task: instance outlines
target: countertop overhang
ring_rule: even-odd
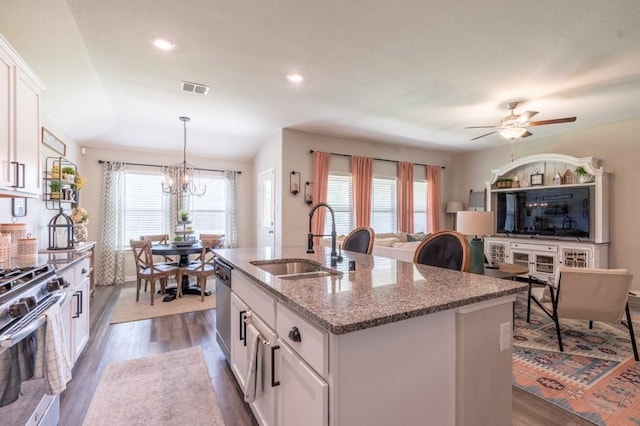
[[[306,259],[318,262],[324,266],[330,267],[330,249],[317,245],[314,254],[307,254],[305,247],[282,247],[273,251],[263,248],[216,249],[215,253],[227,263],[285,304],[322,328],[334,334],[344,334],[406,319],[461,307],[514,294],[526,287],[526,283],[496,278],[406,262],[393,259],[343,251],[344,260],[332,268],[342,272],[341,276],[288,280],[280,279],[253,265],[251,261],[286,259]],[[349,261],[355,261],[355,271],[349,271]]]

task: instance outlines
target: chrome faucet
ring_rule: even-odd
[[[332,230],[331,235],[332,244],[331,247],[331,265],[335,266],[337,262],[341,261],[341,260],[336,251],[336,241],[337,237],[336,233],[335,216],[333,208],[324,202],[319,202],[312,207],[309,216],[309,223],[308,242],[307,253],[314,253],[313,246],[313,237],[322,237],[327,235],[314,235],[312,232],[312,220],[314,212],[320,207],[326,207],[329,211],[331,215]]]

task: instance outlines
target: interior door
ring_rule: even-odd
[[[275,174],[274,169],[270,169],[262,172],[258,175],[258,239],[258,247],[263,247],[270,248],[272,253],[275,251],[275,230],[274,226],[275,216]]]

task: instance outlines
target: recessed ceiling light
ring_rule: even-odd
[[[304,80],[304,76],[300,74],[296,73],[291,73],[293,74],[287,74],[287,76],[286,76],[289,81],[293,83],[299,83],[303,81]]]
[[[171,50],[175,48],[175,44],[170,40],[166,38],[162,37],[156,37],[152,39],[152,41],[153,45],[157,48],[163,50]]]

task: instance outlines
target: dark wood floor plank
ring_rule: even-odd
[[[98,286],[91,303],[91,335],[88,345],[74,368],[73,379],[61,397],[61,426],[81,425],[100,378],[107,365],[113,363],[170,351],[198,346],[202,347],[218,402],[227,426],[258,425],[248,406],[242,399],[242,393],[215,339],[215,311],[211,310],[114,325],[108,325],[121,288]],[[539,425],[550,426],[561,425],[582,426],[590,423],[543,400],[518,389],[513,388],[513,426],[532,426]]]

